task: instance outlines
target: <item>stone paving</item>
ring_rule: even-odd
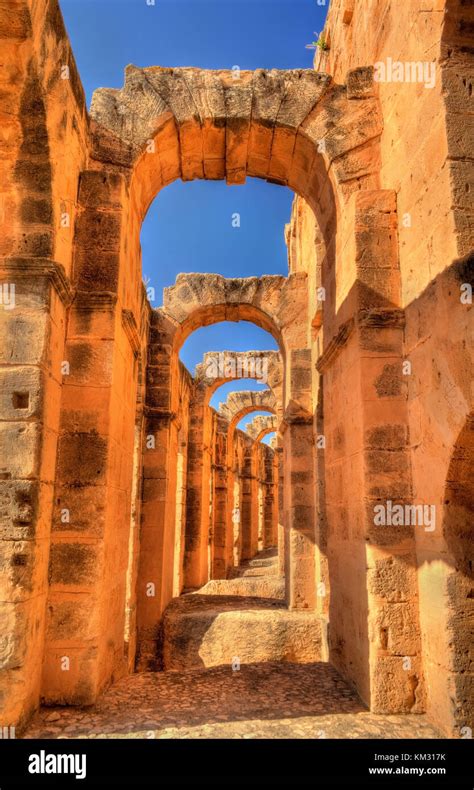
[[[25,733],[26,738],[303,738],[436,738],[444,737],[431,726],[423,715],[378,715],[368,712],[355,694],[330,665],[322,663],[306,665],[280,663],[242,666],[240,670],[224,667],[178,673],[170,672],[136,674],[124,678],[103,694],[96,706],[79,709],[53,707],[41,709]]]
[[[28,738],[197,738],[289,739],[296,738],[443,738],[442,734],[432,727],[423,715],[379,715],[368,712],[356,694],[331,665],[323,662],[299,664],[280,661],[243,664],[237,670],[230,665],[186,670],[135,674],[121,679],[102,695],[96,705],[84,708],[44,707],[37,713],[23,737]],[[210,583],[197,594],[187,597],[190,609],[218,603],[223,611],[236,606],[249,611],[254,608],[283,609],[282,598],[245,597],[246,587],[256,576],[262,583],[274,577],[276,570],[276,551],[268,550],[233,571],[233,582]],[[234,588],[240,578],[244,583],[239,596]],[[230,586],[233,596],[226,596]]]

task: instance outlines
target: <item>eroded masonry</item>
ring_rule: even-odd
[[[472,61],[467,3],[439,0],[420,14],[417,3],[380,1],[374,16],[362,0],[332,0],[326,27],[329,50],[320,52],[315,70],[235,72],[126,66],[123,89],[97,89],[89,113],[56,0],[10,0],[0,3],[1,70],[1,352],[0,493],[1,565],[0,704],[2,725],[23,726],[40,703],[91,704],[108,685],[128,672],[231,664],[236,655],[243,661],[330,661],[372,711],[382,713],[424,712],[446,733],[457,737],[474,725],[472,701],[474,426],[472,371],[473,218]],[[141,272],[140,227],[156,193],[176,179],[222,179],[238,185],[251,175],[287,186],[296,194],[287,233],[289,275],[230,280],[216,274],[180,274],[157,310],[147,300]],[[207,354],[192,377],[179,361],[179,349],[194,329],[222,321],[251,321],[274,335],[279,352],[253,352],[253,371],[267,370],[265,391],[232,393],[217,412],[208,403],[217,386],[238,376],[239,354],[228,353],[224,366]],[[278,611],[257,602],[244,613],[228,607],[211,613],[192,592],[242,594],[242,579],[232,577],[238,563],[277,546],[276,574],[263,584],[250,580],[262,597],[283,601]],[[394,57],[403,62],[423,61],[428,53],[436,68],[435,85],[375,79],[374,64]],[[264,410],[270,416],[255,419],[245,433],[236,428],[242,416]],[[262,436],[277,430],[273,448],[261,443]]]

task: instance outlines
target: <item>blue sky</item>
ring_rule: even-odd
[[[311,68],[314,52],[305,48],[323,28],[329,0],[322,6],[322,0],[154,0],[101,0],[59,0],[89,106],[93,91],[99,87],[122,87],[124,67],[130,63],[140,66],[193,66],[212,69],[226,69],[236,65],[243,69],[268,68]],[[142,228],[142,249],[143,271],[155,289],[154,306],[160,306],[163,287],[173,284],[178,272],[218,272],[226,276],[243,277],[268,273],[287,274],[284,224],[289,221],[293,193],[288,189],[250,178],[245,185],[229,187],[223,182],[176,182],[163,189],[150,208]],[[273,338],[257,327],[241,322],[237,324],[223,323],[199,330],[188,339],[181,351],[181,359],[192,372],[206,350],[251,350],[276,348]],[[232,227],[232,216],[240,213],[240,228]]]

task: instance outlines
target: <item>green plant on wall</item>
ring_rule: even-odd
[[[319,49],[323,51],[329,51],[329,46],[324,35],[324,31],[319,34],[314,31],[314,35],[316,36],[316,40],[306,45],[306,48],[311,49]]]

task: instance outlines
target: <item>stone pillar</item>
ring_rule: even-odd
[[[253,446],[250,457],[251,463],[251,513],[250,536],[250,552],[252,558],[258,553],[259,547],[259,488],[260,488],[258,476],[258,453],[261,447],[260,443],[253,442]]]
[[[283,449],[282,438],[279,434],[277,441],[278,443],[275,452],[277,458],[278,472],[278,489],[277,512],[278,523],[277,528],[278,564],[278,571],[280,576],[284,576],[285,572],[285,552],[284,503],[284,481],[283,458]]]
[[[137,316],[141,314],[141,303],[133,302],[134,312],[122,306],[119,285],[123,246],[123,213],[126,202],[125,180],[121,175],[92,171],[81,174],[78,200],[78,214],[75,231],[75,276],[76,294],[70,314],[64,355],[61,418],[49,569],[48,627],[43,670],[42,697],[49,702],[89,704],[110,680],[126,670],[124,647],[126,584],[133,475],[133,455],[140,341]]]
[[[274,535],[276,506],[277,502],[275,499],[277,492],[273,482],[274,462],[274,454],[272,450],[264,444],[261,445],[262,453],[262,466],[263,478],[262,482],[263,504],[263,548],[268,548],[276,545]]]
[[[287,493],[289,504],[288,520],[285,526],[285,541],[287,554],[286,581],[287,601],[290,609],[301,609],[312,611],[316,608],[315,555],[315,527],[314,486],[312,456],[313,439],[312,432],[312,415],[301,413],[286,416],[286,428],[284,434],[284,446],[285,486],[289,489]]]
[[[312,387],[311,364],[312,355],[310,348],[296,348],[288,354],[287,386],[290,394],[280,429],[283,439],[283,499],[284,503],[286,600],[290,609],[314,610],[316,602],[315,555],[315,513],[312,421]],[[290,344],[291,336],[286,342]]]
[[[386,513],[390,503],[410,504],[413,496],[408,441],[407,403],[403,364],[403,313],[398,307],[400,295],[398,259],[396,196],[392,191],[357,192],[353,198],[354,220],[354,248],[357,278],[345,302],[347,319],[325,348],[317,366],[324,375],[324,418],[326,481],[325,499],[328,524],[328,551],[330,582],[330,659],[355,684],[362,699],[376,712],[395,713],[422,710],[424,694],[420,658],[414,526],[378,525],[375,518],[379,507]]]
[[[258,524],[258,551],[265,549],[264,540],[264,486],[259,482],[258,491],[258,505],[259,509]]]
[[[278,547],[278,536],[279,514],[279,456],[274,446],[272,456],[272,516],[271,545],[274,547]]]
[[[179,596],[183,590],[184,580],[184,558],[185,536],[186,496],[187,445],[188,441],[188,426],[186,417],[189,415],[185,413],[181,415],[181,424],[178,435],[177,481],[176,500],[175,552],[174,557],[173,590],[173,597]],[[186,403],[183,407],[188,411]]]
[[[157,662],[160,618],[174,592],[176,529],[179,522],[176,517],[178,474],[178,445],[182,426],[181,419],[172,409],[172,382],[178,382],[178,362],[172,356],[169,328],[158,312],[151,314],[151,321],[146,372],[146,393],[144,434],[142,444],[142,497],[139,564],[137,578],[137,668],[142,669],[158,668]]]
[[[217,415],[217,424],[213,470],[214,474],[214,504],[212,516],[213,520],[213,557],[211,578],[218,579],[225,579],[227,574],[227,565],[226,561],[227,553],[227,523],[228,519],[227,506],[228,502],[227,473],[227,445],[228,421]]]
[[[424,691],[421,662],[414,530],[424,527],[375,525],[374,509],[381,506],[386,510],[390,501],[411,505],[413,497],[409,448],[407,401],[407,379],[404,373],[404,316],[398,308],[400,296],[400,279],[398,261],[397,215],[396,194],[390,190],[358,193],[355,202],[356,254],[359,287],[357,331],[360,359],[361,406],[363,427],[366,516],[365,548],[366,552],[368,601],[370,696],[370,708],[378,713],[418,712],[424,709]]]
[[[314,438],[313,459],[314,463],[316,522],[316,571],[317,593],[317,610],[327,627],[329,611],[330,589],[327,550],[327,529],[325,465],[326,439],[324,425],[324,408],[322,376],[315,375],[315,401],[316,405],[313,430]],[[327,660],[327,637],[324,641],[324,660]],[[318,341],[315,350],[320,347]]]
[[[134,672],[137,649],[137,578],[140,555],[140,532],[142,497],[142,466],[144,422],[143,417],[143,403],[138,403],[135,424],[135,432],[133,466],[132,497],[126,588],[126,612],[125,621],[124,648],[127,661],[127,669],[129,673]]]
[[[43,648],[45,640],[48,567],[60,409],[62,373],[68,307],[71,301],[72,236],[78,175],[86,158],[86,112],[74,66],[68,58],[69,46],[58,30],[44,42],[32,28],[29,5],[25,3],[2,3],[1,18],[2,68],[0,102],[2,133],[2,154],[0,160],[0,387],[2,395],[0,406],[0,703],[2,727],[24,725],[40,701]],[[71,65],[71,81],[60,80],[60,69],[48,68],[46,76],[37,53],[41,48],[49,65],[52,48],[63,53]],[[60,227],[60,217],[66,206],[71,220],[67,228]],[[56,97],[61,93],[61,130],[57,124]],[[57,162],[68,155],[67,177]],[[42,8],[35,7],[35,18],[42,18]],[[63,131],[68,128],[66,147]]]
[[[170,549],[174,536],[174,517],[176,509],[176,461],[179,427],[171,413],[163,413],[160,409],[154,412],[152,407],[147,407],[143,452],[142,506],[140,538],[140,555],[137,585],[137,620],[138,640],[137,668],[141,670],[160,668],[157,662],[159,651],[159,625],[163,611],[172,596],[172,570],[174,566]]]
[[[260,442],[255,442],[254,451],[254,466],[256,477],[257,503],[258,504],[257,513],[257,528],[258,550],[262,550],[264,546],[264,486],[265,482],[264,478],[263,461],[263,444]]]
[[[198,384],[194,389],[190,405],[190,413],[187,477],[186,520],[184,570],[185,589],[196,589],[205,584],[209,578],[208,552],[209,538],[209,501],[212,459],[212,447],[211,443],[212,425],[211,412],[206,403],[206,387]]]
[[[241,560],[245,561],[252,558],[252,540],[251,536],[252,526],[252,513],[253,509],[252,500],[253,487],[251,453],[251,449],[248,445],[247,437],[243,437],[244,447],[243,465],[240,473],[241,495]]]
[[[64,356],[65,313],[72,294],[62,266],[49,260],[10,258],[0,260],[0,288],[12,298],[9,304],[4,298],[0,311],[0,384],[3,397],[0,428],[0,550],[1,581],[0,696],[3,726],[17,726],[25,722],[39,702],[48,582],[48,561],[54,494],[54,483],[61,391],[61,362]]]
[[[233,568],[240,564],[242,548],[242,493],[241,470],[241,442],[238,432],[234,432],[232,438],[231,473],[229,480],[232,481],[232,487],[229,491],[230,499],[229,516],[228,521],[230,529],[231,565]]]

